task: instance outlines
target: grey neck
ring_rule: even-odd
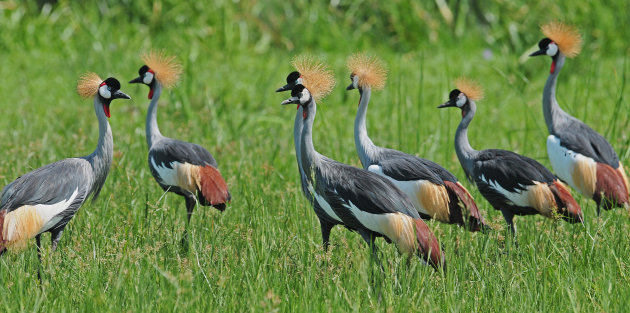
[[[302,115],[303,109],[301,105],[300,105],[297,110],[294,123],[294,142],[296,157],[300,173],[302,177],[304,174],[301,157],[301,137],[303,125],[303,119]]]
[[[363,167],[366,168],[373,164],[376,160],[378,153],[382,148],[375,146],[367,134],[366,125],[366,118],[367,110],[371,94],[371,87],[359,88],[360,100],[354,126],[354,135],[356,148]]]
[[[559,51],[555,61],[555,67],[554,72],[550,74],[546,82],[543,93],[543,111],[546,124],[550,134],[554,134],[558,127],[559,127],[568,119],[569,115],[562,110],[557,103],[555,94],[556,90],[557,78],[565,62],[566,57]]]
[[[469,100],[469,106],[462,119],[457,129],[455,137],[455,150],[462,167],[468,176],[471,177],[473,170],[474,160],[478,151],[472,148],[469,142],[467,133],[468,127],[474,117],[476,110],[476,105],[473,100]]]
[[[307,114],[307,118],[303,122],[303,127],[301,137],[301,142],[300,147],[301,151],[300,155],[302,162],[304,173],[309,181],[313,182],[312,171],[313,167],[317,165],[321,157],[319,153],[314,149],[312,137],[312,129],[314,120],[316,113],[316,103],[312,98],[306,109]]]
[[[146,140],[149,148],[156,142],[163,137],[159,130],[157,122],[157,112],[158,102],[162,91],[162,87],[159,82],[155,81],[153,91],[153,96],[151,100],[147,114],[146,121]]]
[[[102,187],[108,174],[112,162],[113,152],[113,139],[111,129],[103,109],[103,103],[99,95],[96,95],[94,101],[94,108],[99,124],[99,137],[97,146],[93,153],[83,158],[91,164],[93,172],[93,185],[91,186],[90,193],[94,193],[94,197],[95,199]]]

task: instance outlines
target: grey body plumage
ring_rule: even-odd
[[[12,234],[13,237],[25,237],[36,236],[39,253],[40,234],[44,232],[51,232],[52,249],[55,250],[65,227],[85,201],[91,196],[95,199],[99,194],[107,177],[112,162],[113,150],[113,140],[110,126],[104,110],[106,105],[109,113],[109,104],[113,99],[120,98],[130,99],[127,95],[116,89],[120,86],[117,80],[109,77],[101,86],[106,82],[117,87],[108,91],[110,98],[103,98],[99,92],[94,98],[94,108],[99,124],[99,137],[97,146],[92,154],[84,157],[65,159],[42,167],[21,176],[4,188],[0,197],[0,208],[3,218],[7,218],[7,214],[17,210],[22,210],[29,205],[38,207],[36,213],[43,225],[32,234]],[[5,230],[6,233],[23,231],[22,228]],[[16,220],[13,224],[27,222]],[[58,210],[62,206],[62,211],[58,212],[50,210]],[[6,247],[0,246],[1,251]]]
[[[304,86],[298,85],[292,89],[292,98],[282,103],[299,103],[303,109],[303,124],[300,143],[300,158],[306,181],[308,191],[332,219],[350,229],[358,232],[367,243],[372,247],[374,256],[376,256],[374,238],[383,236],[389,241],[394,241],[402,252],[413,253],[418,248],[426,260],[436,267],[445,263],[436,239],[404,194],[385,177],[332,160],[318,153],[314,148],[312,138],[312,127],[316,112],[316,103]],[[393,224],[409,226],[392,233]]]

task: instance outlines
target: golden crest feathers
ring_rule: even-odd
[[[360,87],[368,86],[374,89],[382,89],[385,85],[387,78],[387,70],[383,61],[377,57],[362,53],[358,53],[348,57],[347,66],[353,76],[355,75],[359,78],[358,83]]]
[[[167,56],[163,51],[150,51],[150,52],[143,54],[141,58],[146,65],[155,73],[155,77],[161,85],[162,85],[166,88],[171,88],[176,84],[182,72],[182,67],[180,63],[176,61],[175,56]]]
[[[91,72],[87,72],[82,74],[79,79],[77,83],[77,93],[83,98],[89,98],[95,95],[98,91],[100,84],[104,81],[95,73]]]
[[[309,55],[301,55],[293,58],[292,62],[291,62],[295,69],[300,73],[302,80],[302,84],[308,89],[315,100],[319,100],[329,94],[332,90],[335,84],[335,81],[333,73],[323,62]]]
[[[468,99],[475,101],[481,100],[484,95],[483,87],[475,81],[465,78],[459,78],[454,81],[456,88],[466,95]]]
[[[568,57],[572,58],[578,55],[581,49],[582,39],[580,34],[573,26],[558,22],[551,22],[541,26],[541,30],[543,34],[557,44],[558,47],[561,52]]]

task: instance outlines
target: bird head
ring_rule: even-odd
[[[132,84],[135,83],[141,83],[146,85],[149,86],[150,90],[148,97],[150,99],[152,99],[153,95],[155,81],[155,72],[150,68],[146,65],[143,65],[138,71],[139,75],[138,77],[128,82]]]
[[[443,104],[437,107],[439,108],[452,107],[456,107],[462,109],[462,118],[470,111],[471,101],[475,101],[479,100],[483,98],[483,91],[482,87],[475,82],[464,78],[460,78],[455,81],[456,89],[453,89],[449,94],[449,100]]]
[[[302,84],[303,80],[300,73],[297,71],[293,71],[287,76],[286,80],[287,84],[277,89],[276,92],[281,92],[289,90],[292,90],[296,85],[301,84]]]
[[[361,90],[367,88],[379,90],[384,87],[387,79],[387,71],[385,63],[379,57],[365,53],[357,53],[350,56],[347,61],[347,67],[351,74],[350,73],[351,84],[345,89],[348,90],[357,89]]]
[[[464,110],[465,106],[469,105],[469,100],[467,96],[462,92],[458,89],[453,89],[449,94],[449,100],[441,105],[438,106],[438,108],[453,107],[457,107],[463,110]]]
[[[299,109],[301,105],[303,108],[303,117],[305,120],[308,116],[307,106],[311,102],[312,98],[311,94],[307,88],[300,84],[298,84],[292,88],[291,93],[291,97],[285,100],[281,103],[282,105],[291,104],[297,104]]]
[[[350,76],[351,84],[345,89],[347,90],[358,89],[359,87],[359,77],[353,73],[351,73]]]
[[[130,99],[132,98],[120,90],[121,85],[117,79],[113,77],[109,77],[104,81],[100,85],[98,91],[99,96],[103,104],[104,113],[109,119],[110,115],[109,107],[112,100],[117,99]]]
[[[534,52],[530,54],[530,56],[534,56],[547,55],[553,58],[555,58],[557,55],[559,51],[557,44],[550,39],[546,37],[541,40],[540,40],[538,44],[539,50]]]
[[[153,98],[153,94],[157,84],[169,88],[173,87],[177,82],[182,72],[182,65],[176,60],[175,56],[169,56],[160,51],[152,51],[141,56],[145,64],[138,70],[139,76],[128,83],[141,83],[149,86],[150,90],[148,96],[149,100]]]
[[[552,64],[550,72],[552,74],[555,72],[556,62],[560,54],[572,58],[579,54],[581,49],[582,39],[580,34],[576,29],[569,25],[557,22],[552,22],[541,26],[541,30],[545,37],[538,42],[539,50],[530,54],[530,56],[535,56],[546,55],[552,57]]]
[[[103,81],[96,73],[87,73],[82,75],[77,84],[77,91],[81,97],[86,98],[94,96],[98,98],[99,101],[102,105],[104,114],[108,119],[110,116],[110,112],[109,107],[112,100],[117,99],[130,99],[132,98],[120,90],[120,83],[115,77],[110,77]]]

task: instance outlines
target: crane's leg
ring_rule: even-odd
[[[35,236],[36,241],[36,245],[38,258],[38,268],[37,272],[38,276],[38,279],[41,286],[42,281],[41,274],[41,262],[42,264],[41,257],[41,234],[39,234]]]
[[[196,200],[194,196],[186,196],[186,200],[187,218],[187,226],[190,222],[190,220],[193,213],[194,209],[196,205]]]
[[[380,270],[380,274],[384,275],[385,271],[383,266],[378,256],[378,251],[376,245],[374,236],[370,232],[364,231],[359,231],[362,237],[368,244],[371,248],[373,260],[379,265]],[[374,289],[378,291],[378,301],[380,304],[382,297],[382,293],[380,285],[377,281],[377,277],[374,273],[374,270],[372,266],[372,274],[371,283]]]
[[[64,229],[62,228],[64,227],[59,227],[61,228],[57,228],[51,231],[51,247],[53,252],[56,251],[57,246],[60,240]]]
[[[515,214],[508,210],[502,209],[501,211],[505,220],[508,225],[513,236],[516,237],[516,231],[513,220]]]
[[[600,203],[597,203],[596,209],[597,211],[597,217],[600,217],[601,211]]]
[[[325,252],[327,252],[327,251],[329,247],[329,239],[331,230],[333,226],[333,224],[327,222],[321,219],[320,220],[320,224],[322,236],[323,246]]]
[[[190,222],[191,217],[193,212],[196,205],[196,200],[194,196],[190,195],[186,196],[185,197],[185,201],[187,212],[187,222],[186,227],[183,234],[181,242],[182,246],[186,249],[188,248],[188,229]]]
[[[518,244],[516,230],[513,219],[514,217],[514,213],[506,209],[502,209],[501,211],[505,220],[506,220],[513,238],[516,248],[518,248]]]
[[[370,233],[366,231],[359,231],[362,237],[370,247],[371,248],[372,256],[375,261],[379,266],[382,272],[385,273],[384,268],[382,264],[378,255],[378,250],[375,243],[375,239],[373,235]]]

